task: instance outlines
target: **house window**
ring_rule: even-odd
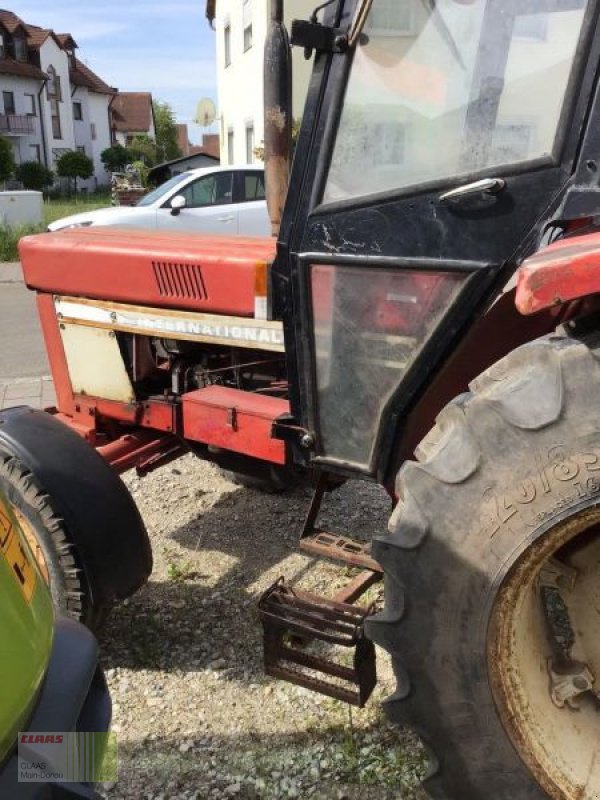
[[[0,33],[0,58],[4,58],[6,57],[6,53],[5,34],[1,32]]]
[[[31,161],[36,161],[41,163],[41,150],[40,145],[36,144],[34,145],[30,145]]]
[[[73,102],[73,116],[74,120],[79,121],[83,120],[82,103],[80,102]]]
[[[50,104],[52,123],[52,133],[54,139],[62,139],[62,135],[60,115],[60,110],[59,101],[54,97],[50,99]]]
[[[76,148],[79,153],[86,154],[86,151],[85,146],[81,145],[82,146],[77,146]]]
[[[514,37],[534,41],[546,41],[548,32],[549,17],[548,13],[540,13],[536,14],[524,14],[516,17],[514,27]]]
[[[90,128],[91,138],[94,142],[97,138],[97,131],[96,124],[92,122],[90,125]]]
[[[24,95],[25,99],[26,111],[27,116],[35,117],[36,113],[35,96],[32,94],[26,94]]]
[[[254,162],[255,158],[254,153],[254,146],[255,148],[254,139],[254,128],[253,124],[246,126],[246,163],[250,164]]]
[[[229,23],[226,23],[224,30],[224,50],[225,68],[231,64],[231,27]]]
[[[379,35],[386,35],[390,36],[407,35],[414,33],[414,0],[406,0],[402,3],[397,0],[378,0],[372,6],[368,23],[370,31]]]
[[[60,78],[57,74],[54,66],[49,66],[47,73],[48,80],[47,83],[47,94],[48,98],[54,98],[58,101],[62,101],[61,83]]]
[[[15,36],[13,40],[14,44],[15,60],[23,62],[27,61],[27,47],[25,37]]]
[[[11,91],[2,91],[4,112],[7,115],[14,115],[16,112],[15,108],[15,104],[14,93]]]
[[[227,150],[228,164],[230,165],[234,163],[234,131],[229,129],[227,136]]]
[[[253,28],[252,24],[253,0],[243,0],[243,31],[244,51],[248,50],[252,47],[253,39]]]

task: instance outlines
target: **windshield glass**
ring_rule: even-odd
[[[587,0],[375,0],[356,50],[323,200],[334,201],[431,182],[442,181],[494,167],[520,163],[553,155],[570,75],[581,34]]]
[[[189,172],[185,172],[172,177],[167,181],[155,189],[138,201],[137,206],[148,206],[160,200],[174,188],[188,179],[193,174]]]

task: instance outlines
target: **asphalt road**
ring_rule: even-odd
[[[36,378],[49,375],[49,368],[38,318],[34,294],[28,291],[22,281],[22,276],[19,264],[7,264],[1,263],[0,271],[0,383],[9,382],[13,379]]]

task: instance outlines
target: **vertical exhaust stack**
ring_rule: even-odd
[[[266,195],[273,236],[278,236],[288,188],[291,156],[292,116],[292,65],[289,38],[284,23],[284,0],[270,0],[271,8],[269,27],[265,44],[264,65],[264,134]]]

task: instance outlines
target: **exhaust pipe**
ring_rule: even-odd
[[[289,183],[292,131],[292,64],[289,38],[284,22],[284,0],[271,0],[271,10],[269,27],[265,44],[264,63],[264,135],[266,198],[273,236],[278,236]]]

